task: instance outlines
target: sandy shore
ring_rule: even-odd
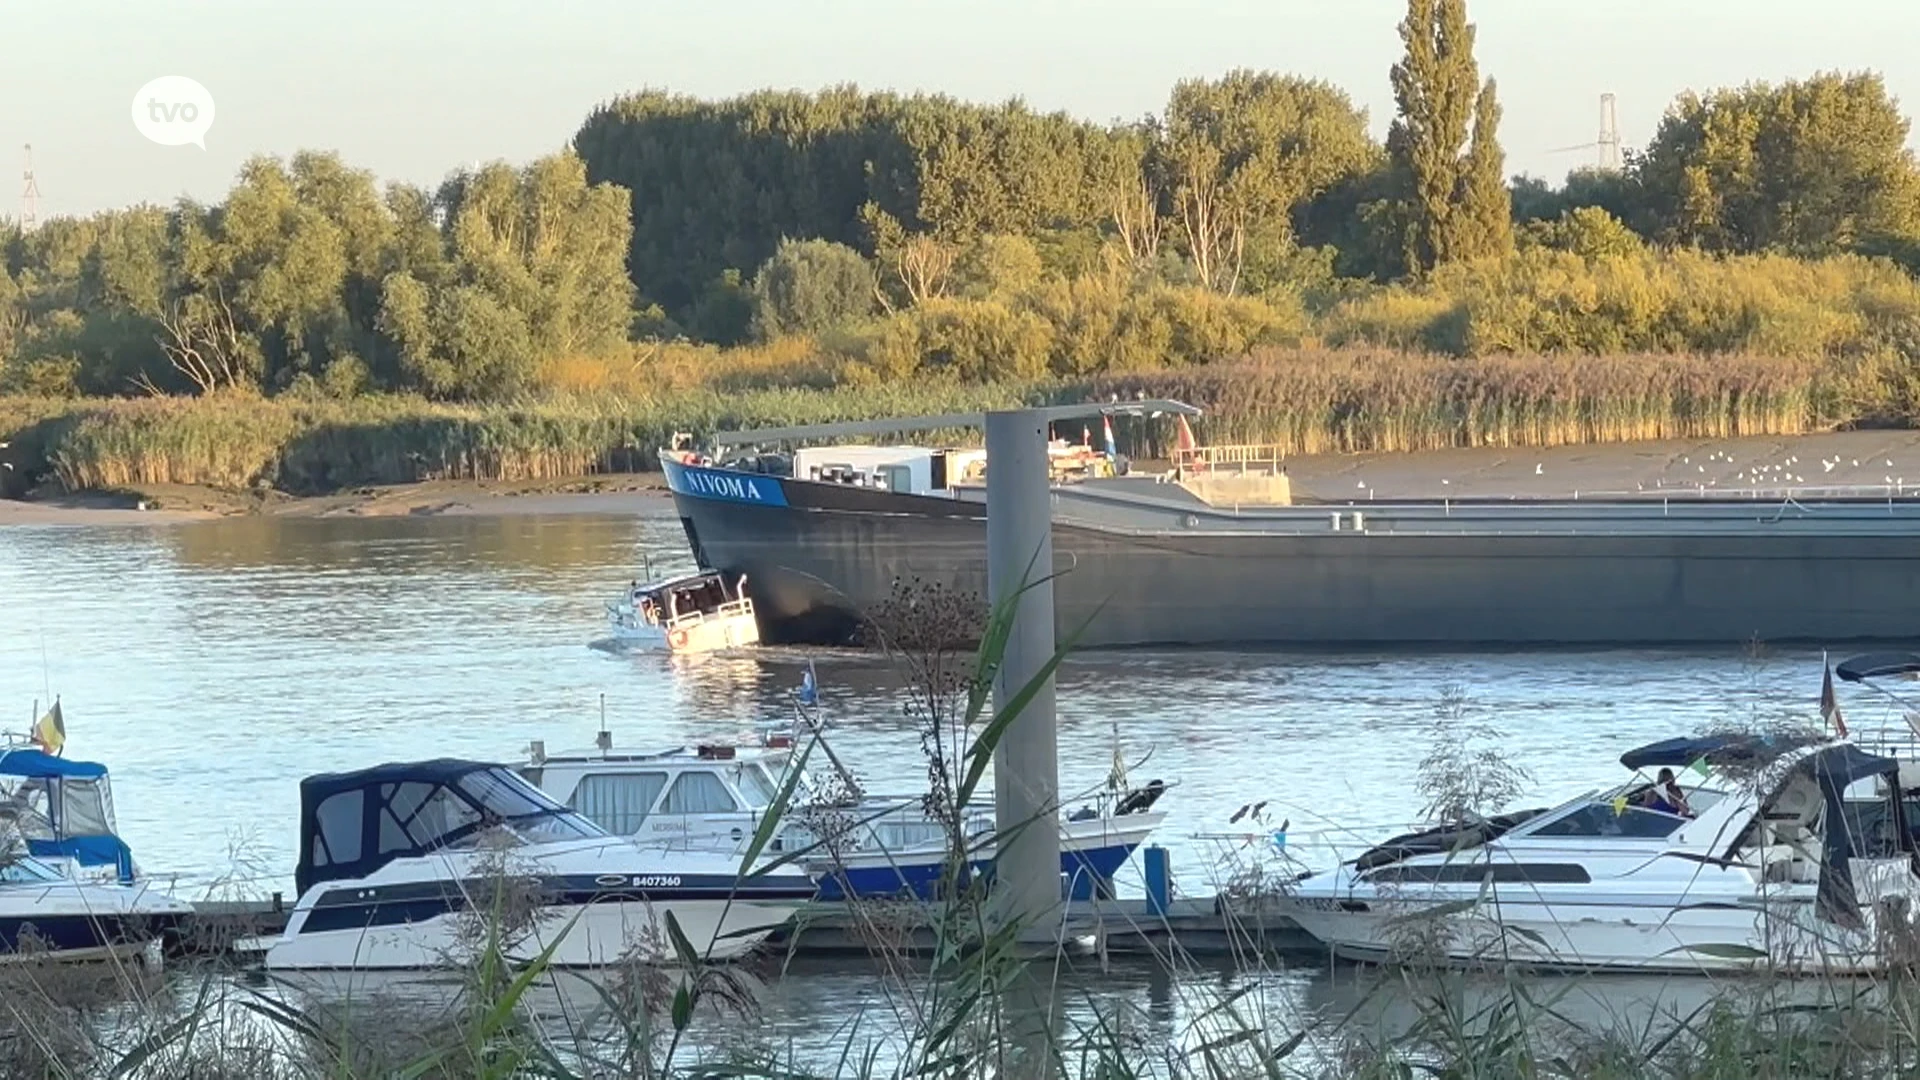
[[[1473,448],[1406,454],[1321,455],[1293,458],[1285,462],[1296,500],[1353,501],[1400,498],[1587,497],[1615,494],[1658,496],[1662,492],[1751,492],[1766,496],[1836,492],[1920,494],[1920,430],[1847,432],[1804,436],[1647,442],[1534,449]],[[164,486],[125,493],[67,496],[30,501],[0,500],[0,524],[173,524],[247,514],[307,517],[355,516],[628,513],[656,503],[666,494],[659,474],[635,474],[540,482],[434,482],[365,488],[312,498]]]

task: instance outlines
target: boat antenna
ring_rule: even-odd
[[[610,751],[612,744],[611,736],[606,724],[606,717],[605,694],[601,693],[599,697],[600,703],[600,729],[597,734],[595,746],[603,753]]]
[[[53,697],[50,684],[50,666],[48,658],[44,625],[44,619],[42,619],[39,635],[43,662],[43,689],[49,698]]]
[[[652,581],[653,577],[650,564],[650,554],[643,550],[643,570],[647,581]]]

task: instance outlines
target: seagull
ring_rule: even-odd
[[[1365,489],[1367,485],[1366,485],[1364,481],[1360,481],[1356,486],[1360,489]]]
[[[1836,465],[1832,462],[1823,461],[1823,467],[1825,472],[1831,472]]]
[[[1451,480],[1442,477],[1441,482],[1444,485],[1449,485]]]
[[[1696,466],[1698,472],[1703,473],[1705,472],[1704,465]]]
[[[1892,464],[1891,459],[1886,459],[1884,462],[1885,467],[1891,468]]]
[[[1537,462],[1535,471],[1535,475],[1543,475],[1543,464]]]
[[[1858,467],[1859,463],[1858,459],[1851,459],[1851,467]]]
[[[1683,463],[1690,463],[1690,457],[1683,456]]]

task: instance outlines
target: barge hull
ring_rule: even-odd
[[[1549,531],[1486,531],[1376,526],[1310,532],[1235,528],[1230,516],[1203,506],[1101,508],[1111,519],[1169,513],[1188,527],[1177,531],[1077,521],[1074,495],[1055,495],[1055,602],[1061,634],[1086,625],[1079,642],[1088,647],[1169,645],[1742,645],[1750,642],[1831,644],[1912,640],[1920,604],[1920,529],[1848,527],[1828,531],[1764,520],[1772,507],[1756,508],[1752,528],[1666,528],[1634,518],[1630,526]],[[701,566],[745,575],[769,642],[833,645],[848,640],[861,612],[887,597],[897,579],[917,578],[987,594],[984,505],[962,499],[910,495],[756,476],[752,483],[778,486],[777,500],[713,498],[689,484],[685,467],[669,466],[678,510]],[[1391,513],[1365,511],[1374,522],[1391,523]]]

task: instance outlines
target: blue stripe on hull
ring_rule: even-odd
[[[169,917],[104,915],[99,916],[75,914],[20,918],[0,918],[0,954],[58,953],[139,944],[160,938],[177,928],[179,920]]]
[[[531,883],[539,902],[551,906],[581,906],[598,903],[641,902],[668,904],[677,901],[804,901],[814,894],[809,886],[775,878],[738,878],[722,875],[579,875],[542,877]],[[317,898],[299,932],[304,934],[422,922],[490,903],[497,885],[482,878],[466,882],[432,881],[380,886],[345,886],[332,889]]]
[[[944,861],[918,862],[899,857],[893,863],[834,868],[819,880],[819,899],[831,901],[859,898],[902,898],[935,899],[945,877]],[[1106,879],[1112,878],[1125,863],[1137,844],[1117,844],[1109,846],[1061,853],[1062,872],[1070,878],[1087,874]],[[973,863],[971,868],[974,874],[990,880],[992,869],[990,861],[980,860]]]

